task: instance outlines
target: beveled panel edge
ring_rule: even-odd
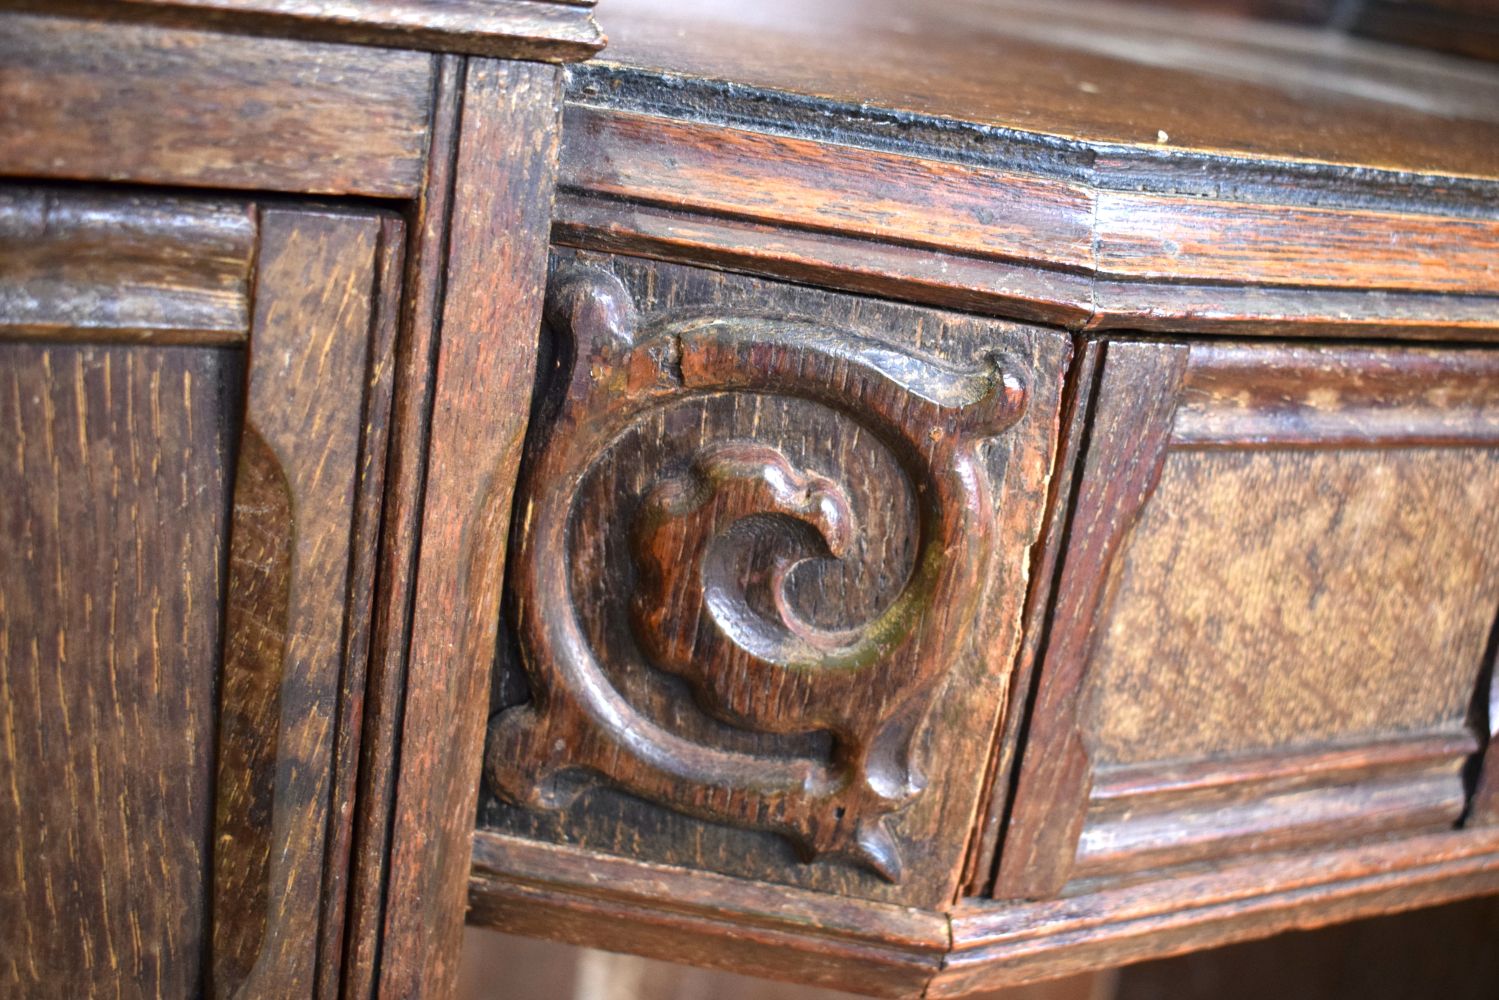
[[[764,131],[759,123],[712,121],[608,104],[590,70],[575,70],[564,135],[555,236],[570,245],[686,261],[922,302],[1059,323],[1075,329],[1341,337],[1489,340],[1499,336],[1499,270],[1492,261],[1499,242],[1498,179],[1450,179],[1450,184],[1417,185],[1394,173],[1375,184],[1370,170],[1345,180],[1277,173],[1229,193],[1182,195],[1170,190],[1114,189],[1096,151],[1064,156],[1038,137],[1007,140],[1037,148],[981,162],[937,158],[923,149],[851,147],[817,132]],[[1341,202],[1324,189],[1359,191]],[[1215,169],[1231,172],[1242,165],[1218,162]],[[1245,238],[1269,229],[1275,239]]]
[[[0,7],[80,17],[318,41],[547,62],[569,62],[588,58],[604,47],[606,39],[591,13],[596,0],[349,0],[325,4],[310,0],[4,0]]]
[[[937,971],[950,943],[946,914],[785,887],[595,853],[578,847],[542,843],[482,830],[474,834],[473,867],[469,883],[469,923],[517,934],[539,936],[727,970],[890,997],[917,997]]]
[[[1318,854],[1272,858],[1041,903],[1007,904],[968,900],[952,913],[954,949],[926,993],[931,997],[950,997],[1033,982],[1364,917],[1419,908],[1499,891],[1499,829],[1428,834]]]

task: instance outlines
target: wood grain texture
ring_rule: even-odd
[[[1028,731],[1041,654],[1046,644],[1050,611],[1055,600],[1069,511],[1076,487],[1077,455],[1085,436],[1106,343],[1090,339],[1077,346],[1065,386],[1054,467],[1049,488],[1042,534],[1032,553],[1032,568],[1022,620],[1022,638],[1001,727],[991,750],[985,802],[980,814],[980,825],[971,840],[963,896],[986,896],[995,876],[994,866],[1000,837],[1008,822],[1014,799],[1017,760]]]
[[[542,844],[482,831],[475,837],[474,872],[469,886],[472,922],[505,930],[688,963],[889,997],[916,996],[937,970],[948,945],[946,918],[941,914],[744,881],[721,876],[613,858],[567,846]]]
[[[1363,0],[1350,28],[1356,33],[1403,45],[1412,45],[1479,59],[1499,62],[1499,14],[1484,0]]]
[[[1090,706],[1083,720],[1098,764],[1190,759],[1463,725],[1476,687],[1499,595],[1499,450],[1410,448],[1396,451],[1178,452],[1171,454],[1119,567],[1120,581],[1090,665]]]
[[[1043,898],[1057,893],[1066,880],[1083,822],[1089,765],[1074,705],[1095,637],[1097,612],[1106,606],[1114,577],[1109,567],[1125,542],[1162,469],[1177,389],[1187,364],[1187,349],[1181,345],[1112,343],[1106,346],[1090,424],[1089,440],[1115,442],[1117,447],[1085,447],[1081,477],[1069,514],[1068,552],[1062,568],[1043,669],[1043,679],[1035,697],[1013,803],[992,894],[997,898]]]
[[[939,907],[954,894],[982,775],[971,759],[985,755],[1015,646],[1027,550],[1039,529],[1068,342],[1054,332],[622,258],[559,257],[548,314],[554,331],[569,330],[552,404],[529,449],[508,616],[529,678],[530,702],[510,660],[495,686],[512,694],[491,721],[484,826],[662,862],[912,905]]]
[[[1058,893],[1069,877],[1096,888],[1099,878],[1256,850],[1311,849],[1392,831],[1448,828],[1463,814],[1475,740],[1469,718],[1482,686],[1499,592],[1495,388],[1488,351],[1195,343],[1178,387],[1165,393],[1136,379],[1114,391],[1166,409],[1153,425],[1165,443],[1155,488],[1133,501],[1134,528],[1110,558],[1094,561],[1089,523],[1080,519],[1097,455],[1138,449],[1139,430],[1115,431],[1095,417],[1090,427],[1080,497],[1069,534],[1067,568],[1076,560],[1105,599],[1073,616],[1064,572],[1025,755],[1042,754],[1036,770],[1022,760],[1008,840],[1020,837],[1020,861],[1001,856],[997,896]],[[1019,892],[1008,879],[1039,870],[1051,871],[1045,888]],[[1070,658],[1069,634],[1081,630],[1091,636],[1080,663]],[[1046,811],[1027,814],[1027,787],[1050,797]],[[1389,755],[1430,739],[1437,751]]]
[[[1063,8],[1036,0],[968,0],[912,6],[899,0],[832,0],[812,6],[786,0],[747,5],[684,6],[674,0],[610,0],[605,17],[612,38],[605,60],[628,68],[719,80],[816,99],[825,105],[895,112],[1117,147],[1121,154],[1140,147],[1291,162],[1317,161],[1423,174],[1492,175],[1499,124],[1499,76],[1486,67],[1376,46],[1302,29],[1108,3],[1072,3]]]
[[[819,5],[814,13],[783,3],[749,9],[677,9],[666,0],[626,0],[613,13],[615,43],[603,60],[572,72],[556,237],[578,248],[652,255],[938,305],[992,311],[1084,329],[1433,339],[1495,337],[1496,143],[1499,71],[1307,31],[1110,4],[1069,4],[1062,13],[1030,0],[926,5],[917,16],[893,3]],[[1370,123],[1358,137],[1344,132],[1354,119]],[[844,59],[844,45],[855,45],[865,58]]]
[[[463,72],[463,59],[449,56],[441,61],[425,183],[411,223],[411,245],[406,265],[398,346],[396,350],[387,479],[364,717],[361,742],[342,995],[367,1000],[374,994],[383,921],[386,866],[397,764],[411,593],[414,582],[431,397],[431,374],[437,343]]]
[[[0,186],[0,337],[13,338],[233,345],[243,342],[249,323],[249,280],[255,240],[255,223],[247,206],[199,199],[150,197],[59,189]]]
[[[985,901],[972,903],[952,913],[954,950],[924,995],[946,997],[1065,975],[1266,936],[1286,930],[1312,928],[1369,915],[1398,912],[1499,891],[1499,832],[1487,830],[1436,834],[1319,853],[1228,864],[1212,870],[1042,903],[1001,905]]]
[[[588,57],[602,47],[605,38],[591,17],[592,0],[19,0],[7,4],[42,11],[182,27],[215,29],[291,38],[555,62],[565,62]]]
[[[343,674],[351,553],[380,222],[368,216],[269,209],[262,211],[253,327],[249,339],[247,399],[235,486],[226,605],[215,822],[212,994],[218,998],[310,994],[316,978],[334,743]]]
[[[449,268],[436,373],[420,559],[415,586],[379,985],[382,995],[445,997],[454,984],[481,762],[488,673],[494,655],[510,502],[534,378],[561,97],[559,70],[546,65],[470,60],[467,69],[449,241]]]
[[[0,343],[0,479],[6,500],[0,507],[0,748],[0,817],[6,846],[0,893],[0,992],[8,996],[200,996],[209,935],[208,896],[212,842],[213,754],[231,470],[242,363],[240,352],[213,349]]]
[[[358,798],[357,791],[368,684],[368,666],[373,638],[375,589],[384,499],[393,392],[396,341],[400,318],[406,226],[397,219],[382,216],[379,220],[378,244],[371,264],[370,325],[358,458],[358,475],[350,549],[350,576],[331,783],[331,800],[322,893],[322,911],[317,972],[317,996],[339,996],[354,867],[353,855]]]
[[[421,182],[433,75],[431,55],[6,13],[0,20],[0,126],[8,140],[0,149],[0,172],[22,176],[385,197],[412,197]]]

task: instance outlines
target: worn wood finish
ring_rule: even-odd
[[[917,996],[938,969],[948,946],[947,919],[941,914],[738,880],[722,876],[612,858],[572,847],[547,845],[482,831],[474,839],[474,873],[470,882],[471,920],[485,926],[756,975],[822,985],[879,996]]]
[[[208,930],[214,729],[231,468],[241,354],[217,349],[0,343],[0,477],[6,502],[0,505],[0,778],[0,818],[7,846],[0,892],[0,992],[8,996],[193,996],[201,992]]]
[[[221,687],[214,871],[213,994],[222,998],[311,993],[315,980],[333,769],[334,734],[344,673],[345,611],[351,588],[367,589],[367,581],[350,575],[362,425],[381,225],[374,217],[269,209],[262,212],[253,327],[248,344],[247,396],[234,493]]]
[[[1267,936],[1294,928],[1310,928],[1375,914],[1396,912],[1499,891],[1499,832],[1485,830],[1434,834],[1343,849],[1219,866],[1215,869],[1047,902],[1004,905],[976,900],[953,912],[953,950],[924,996],[954,996]]]
[[[1153,486],[1128,504],[1135,522],[1128,543],[1096,556],[1083,500],[1072,514],[1067,560],[995,893],[1002,898],[1054,896],[1067,882],[1258,850],[1305,848],[1403,830],[1448,828],[1465,812],[1468,759],[1479,745],[1468,725],[1499,600],[1499,461],[1494,359],[1490,352],[1215,344],[1194,345],[1178,389],[1163,393],[1135,378],[1113,390],[1118,406],[1155,406],[1158,416],[1144,423],[1164,445]],[[1118,480],[1093,469],[1107,455],[1139,448],[1140,425],[1117,431],[1095,416],[1085,454],[1081,497]],[[1075,566],[1103,600],[1072,600],[1066,581]],[[1104,379],[1113,351],[1149,348],[1109,344]]]
[[[396,788],[380,978],[380,993],[408,997],[448,995],[454,982],[480,769],[488,672],[494,656],[510,501],[533,384],[561,96],[560,71],[545,65],[471,60],[467,68],[449,239],[448,276],[433,396],[433,413],[405,692],[400,770]]]
[[[502,800],[486,805],[483,822],[498,829],[629,852],[654,860],[928,907],[953,896],[982,775],[971,763],[985,754],[1013,654],[1027,549],[1039,530],[1068,343],[1058,333],[619,258],[560,258],[552,283],[548,322],[563,340],[549,409],[532,442],[520,498],[510,618],[529,680],[531,701],[501,708],[491,721],[485,776]],[[502,670],[499,689],[517,687]]]
[[[1172,410],[1189,352],[1182,345],[1111,343],[1106,346],[1090,422],[1090,440],[1118,441],[1119,448],[1088,448],[1069,515],[1068,552],[1061,570],[1041,683],[1030,711],[1026,744],[993,892],[996,898],[1045,898],[1061,890],[1071,866],[1071,853],[1083,826],[1088,759],[1073,707],[1094,639],[1096,613],[1106,605],[1114,580],[1108,568],[1127,538],[1163,466]]]
[[[563,63],[588,57],[604,45],[604,36],[591,17],[592,0],[296,0],[7,0],[6,6],[115,20],[128,19],[159,25],[206,28],[272,36]]]
[[[358,785],[368,684],[368,668],[373,640],[375,589],[391,424],[396,342],[399,323],[406,226],[395,218],[380,218],[376,254],[371,268],[369,352],[360,431],[356,493],[351,540],[349,590],[331,782],[332,794],[322,893],[322,919],[318,955],[316,995],[338,997],[346,943],[345,929],[352,896],[356,810],[360,807]]]
[[[1015,763],[1027,733],[1041,652],[1045,648],[1049,612],[1055,599],[1063,540],[1076,485],[1077,462],[1072,461],[1085,437],[1106,344],[1100,341],[1087,341],[1077,351],[1066,383],[1054,471],[1049,486],[1043,532],[1031,555],[1033,565],[1022,620],[1022,638],[1001,727],[997,735],[986,780],[986,800],[980,815],[980,827],[971,840],[963,896],[986,895],[993,878],[992,863],[1013,802]]]
[[[412,224],[412,241],[405,274],[399,343],[396,351],[386,492],[363,725],[351,871],[343,987],[343,996],[363,1000],[372,996],[377,978],[392,805],[399,756],[398,747],[411,597],[417,557],[431,392],[431,372],[437,344],[464,62],[460,57],[445,57],[440,68],[426,178]]]
[[[431,55],[5,13],[0,19],[0,129],[8,139],[0,149],[0,172],[20,176],[383,197],[413,197],[421,181],[434,68]]]
[[[71,190],[0,186],[0,336],[34,338],[51,342],[74,339],[169,344],[232,345],[242,343],[249,323],[249,287],[256,228],[247,206],[201,199],[121,196]]]
[[[1106,4],[1074,4],[1062,12],[1024,0],[934,5],[914,21],[894,3],[712,9],[684,18],[663,0],[624,0],[613,13],[614,42],[603,61],[573,72],[564,141],[557,239],[580,248],[653,255],[947,306],[994,311],[1081,328],[1407,338],[1495,338],[1498,223],[1492,207],[1499,182],[1499,71],[1305,31]],[[864,58],[841,58],[848,45]]]

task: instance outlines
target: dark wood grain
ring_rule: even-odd
[[[561,96],[559,70],[543,65],[472,60],[468,65],[454,187],[447,284],[436,373],[420,559],[414,592],[409,655],[380,974],[380,992],[404,997],[447,996],[454,982],[482,753],[488,672],[494,656],[510,503],[534,377]]]
[[[406,226],[400,221],[386,216],[379,220],[378,244],[371,264],[370,325],[358,458],[358,475],[351,540],[349,590],[331,782],[331,800],[322,893],[322,915],[317,970],[317,996],[338,997],[345,950],[347,917],[351,893],[358,782],[374,617],[374,597],[384,498],[393,391],[396,341],[400,318]]]
[[[470,882],[471,920],[486,926],[752,974],[829,986],[881,996],[916,996],[936,971],[948,943],[946,920],[941,914],[744,881],[665,866],[634,863],[560,845],[544,845],[482,831],[475,837],[474,874]]]
[[[1095,637],[1097,611],[1106,605],[1114,576],[1110,568],[1161,473],[1178,384],[1186,367],[1187,348],[1168,344],[1108,343],[1082,458],[1083,470],[1069,515],[1068,552],[1061,573],[1041,683],[1033,706],[1011,816],[992,893],[997,898],[1046,898],[1064,885],[1084,819],[1083,806],[1089,782],[1088,757],[1077,721],[1075,704]]]
[[[75,339],[153,343],[242,344],[249,324],[250,276],[256,229],[248,206],[199,199],[147,197],[61,189],[0,186],[0,336],[55,341]]]
[[[373,995],[377,978],[388,848],[396,772],[411,594],[414,582],[431,397],[431,370],[437,344],[464,60],[445,56],[440,67],[426,177],[411,225],[411,245],[406,263],[399,342],[396,349],[387,479],[364,719],[360,745],[360,768],[351,871],[343,987],[343,996],[365,1000]]]
[[[1219,866],[1216,870],[1043,903],[1007,905],[976,901],[953,912],[954,949],[924,995],[946,997],[1065,975],[1266,936],[1293,928],[1310,928],[1380,913],[1391,913],[1499,891],[1499,832],[1487,830],[1462,833],[1441,833],[1318,853]]]
[[[604,16],[611,37],[605,60],[633,69],[665,71],[816,98],[822,106],[900,112],[1104,145],[1293,162],[1318,161],[1424,174],[1493,175],[1499,122],[1499,78],[1485,66],[1440,60],[1309,31],[1126,4],[1077,4],[1064,7],[1024,0],[968,0],[912,6],[900,0],[832,0],[812,6],[786,0],[747,5],[694,6],[689,14],[673,0],[611,0]],[[1431,129],[1432,116],[1443,118],[1443,128]]]
[[[1479,59],[1499,62],[1499,13],[1485,0],[1363,0],[1350,27],[1354,32],[1398,44],[1419,46]]]
[[[0,696],[0,818],[7,850],[0,891],[0,992],[8,996],[200,996],[208,941],[214,731],[231,470],[241,362],[240,352],[206,348],[0,343],[0,489]]]
[[[392,197],[414,196],[422,177],[434,59],[425,54],[14,14],[0,16],[0,128],[8,139],[0,148],[0,172],[22,176]]]
[[[253,325],[248,346],[247,397],[234,494],[220,702],[218,773],[215,819],[212,994],[218,997],[306,994],[315,985],[335,729],[338,720],[353,531],[380,221],[368,216],[269,209],[262,212]]]
[[[1057,894],[1065,883],[1257,851],[1311,849],[1378,834],[1450,827],[1465,811],[1464,773],[1478,744],[1469,728],[1499,597],[1499,521],[1495,521],[1495,384],[1488,351],[1213,343],[1194,345],[1178,387],[1164,392],[1137,379],[1110,391],[1166,409],[1155,486],[1133,504],[1133,531],[1110,559],[1091,561],[1089,524],[1074,510],[1067,552],[1104,600],[1087,607],[1067,602],[1065,567],[1025,755],[1041,754],[1036,770],[1022,760],[1008,843],[1020,838],[1018,861],[1001,854],[997,896]],[[1115,447],[1125,455],[1138,447],[1138,430],[1115,431],[1093,418],[1080,495],[1088,491],[1095,457]],[[1072,632],[1088,637],[1081,660],[1060,659]],[[1008,877],[1031,877],[1049,865],[1050,882],[1018,891]],[[1045,811],[1027,813],[1027,788],[1051,797]],[[1436,751],[1389,754],[1429,737]],[[1118,480],[1100,473],[1095,490]]]
[[[1013,654],[1026,551],[1039,530],[1068,342],[1050,331],[621,258],[560,257],[548,315],[566,359],[547,397],[553,404],[529,448],[508,620],[519,640],[533,702],[500,709],[491,722],[485,826],[675,864],[912,905],[940,906],[954,894],[983,773],[971,763],[986,754]],[[568,777],[575,766],[597,776],[593,782]],[[496,687],[516,688],[502,668]]]
[[[161,25],[214,29],[281,37],[556,62],[584,59],[602,47],[605,38],[591,17],[592,0],[330,0],[21,0],[7,0],[9,6],[117,20],[126,19]]]

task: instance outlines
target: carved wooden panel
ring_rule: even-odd
[[[336,990],[359,700],[381,476],[402,225],[389,216],[139,193],[0,187],[0,505],[0,788],[0,824],[11,834],[0,891],[0,994],[7,996],[307,996],[317,975]]]
[[[1499,356],[1486,352],[1226,344],[1154,345],[1108,344],[1039,690],[995,890],[1000,897],[1047,897],[1068,884],[1255,851],[1282,850],[1454,825],[1466,808],[1465,768],[1485,740],[1473,711],[1485,694],[1485,663],[1499,603]],[[1140,488],[1121,491],[1120,456],[1127,455]]]
[[[930,905],[951,893],[1015,645],[1027,550],[1039,525],[1067,342],[1057,333],[624,259],[558,259],[546,315],[557,340],[556,378],[545,390],[516,505],[508,617],[524,681],[503,656],[485,771],[495,798],[481,808],[482,824],[673,862]]]

